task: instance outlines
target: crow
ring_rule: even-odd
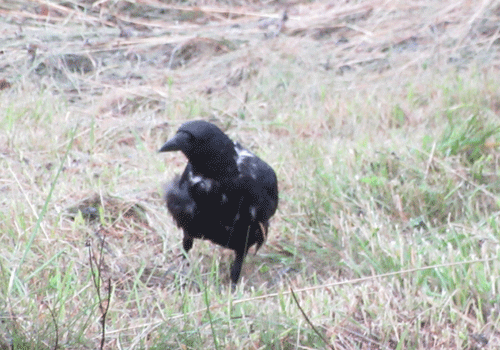
[[[278,186],[276,174],[270,166],[251,152],[232,140],[214,124],[201,120],[183,123],[175,135],[162,146],[159,152],[181,151],[188,158],[188,163],[181,176],[176,175],[166,189],[166,205],[178,227],[183,230],[183,248],[187,254],[192,247],[194,239],[204,239],[235,251],[235,258],[231,268],[230,278],[233,286],[238,282],[243,262],[250,247],[256,244],[256,251],[261,247],[267,236],[270,218],[274,215],[278,204]]]

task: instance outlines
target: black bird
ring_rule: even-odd
[[[176,176],[166,189],[166,204],[178,227],[184,229],[183,248],[187,252],[192,248],[194,239],[205,239],[224,247],[234,250],[236,255],[231,270],[231,280],[234,286],[239,279],[243,261],[250,247],[256,244],[256,251],[260,248],[267,236],[270,219],[276,211],[278,203],[278,188],[276,174],[270,166],[238,143],[234,142],[215,125],[205,121],[199,120],[184,123],[178,130],[175,136],[166,142],[158,152],[182,151],[189,161],[182,175]]]

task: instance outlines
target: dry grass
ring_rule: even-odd
[[[0,5],[0,89],[0,194],[0,294],[1,310],[0,349],[75,349],[98,348],[102,339],[102,309],[110,292],[104,349],[195,349],[204,348],[281,349],[325,348],[344,349],[497,349],[500,345],[500,241],[499,217],[500,189],[499,117],[500,105],[500,1],[353,1],[273,3],[227,2],[96,1],[40,2],[11,1]],[[168,215],[160,196],[165,182],[185,165],[182,155],[160,156],[155,152],[183,121],[201,117],[216,123],[275,167],[280,181],[280,208],[272,223],[269,240],[256,256],[250,255],[242,273],[242,283],[233,295],[228,290],[228,268],[232,257],[230,252],[199,241],[187,262],[181,259],[181,234]],[[101,268],[90,268],[89,249],[94,255]],[[289,293],[291,287],[314,329]],[[104,282],[96,288],[92,276]],[[281,21],[285,10],[289,20]]]

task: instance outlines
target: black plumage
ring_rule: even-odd
[[[269,224],[269,220],[275,212],[278,204],[278,188],[276,174],[270,166],[238,143],[234,142],[216,126],[208,122],[199,120],[184,123],[179,129],[174,137],[169,140],[161,147],[160,152],[175,151],[182,151],[189,161],[182,175],[175,177],[166,189],[166,204],[176,223],[184,231],[183,248],[187,253],[192,247],[194,239],[205,239],[235,251],[235,258],[231,270],[231,281],[235,284],[239,279],[243,261],[250,247],[256,245],[257,251],[266,240]]]

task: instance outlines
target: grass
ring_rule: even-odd
[[[377,10],[369,18],[347,21],[370,32],[372,36],[347,35],[349,47],[336,44],[337,37],[314,39],[316,26],[302,27],[309,20],[305,14],[298,26],[291,18],[288,30],[273,39],[257,40],[253,29],[245,34],[248,47],[237,44],[225,54],[201,58],[173,71],[155,71],[158,61],[141,61],[142,50],[159,50],[155,45],[133,47],[137,60],[123,58],[119,49],[101,57],[107,64],[86,75],[54,66],[58,74],[41,76],[14,60],[10,49],[4,51],[11,68],[5,73],[19,78],[13,88],[0,91],[0,190],[2,194],[0,217],[0,349],[197,349],[201,348],[282,349],[478,349],[499,347],[500,306],[499,208],[500,188],[499,121],[500,84],[495,43],[484,49],[484,42],[495,38],[478,36],[494,15],[495,3],[486,4],[481,25],[469,20],[481,10],[473,6],[456,21],[471,24],[472,35],[463,37],[460,46],[451,38],[437,37],[435,46],[417,45],[418,51],[386,50],[388,39],[378,24],[387,22],[399,29],[398,17],[419,28],[434,5],[420,6],[422,17],[410,15],[398,1],[391,9]],[[231,294],[228,274],[232,253],[204,242],[198,242],[186,261],[181,256],[181,234],[168,215],[161,198],[164,183],[185,166],[183,155],[162,156],[155,152],[183,121],[197,118],[212,120],[271,164],[279,175],[280,207],[272,222],[269,240],[256,255],[248,255],[237,290]],[[456,63],[463,45],[479,54]],[[383,66],[364,59],[370,53],[384,53]],[[30,22],[26,29],[42,37],[43,24]],[[338,58],[330,69],[325,66],[323,50]],[[302,3],[304,13],[317,10],[322,2]],[[54,36],[67,31],[66,23],[51,26]],[[8,35],[10,48],[26,44]],[[6,33],[15,25],[2,21]],[[64,34],[68,47],[77,47]],[[358,9],[345,4],[344,12]],[[235,44],[230,32],[225,40]],[[227,78],[231,85],[217,84]],[[67,88],[68,81],[79,88]]]

